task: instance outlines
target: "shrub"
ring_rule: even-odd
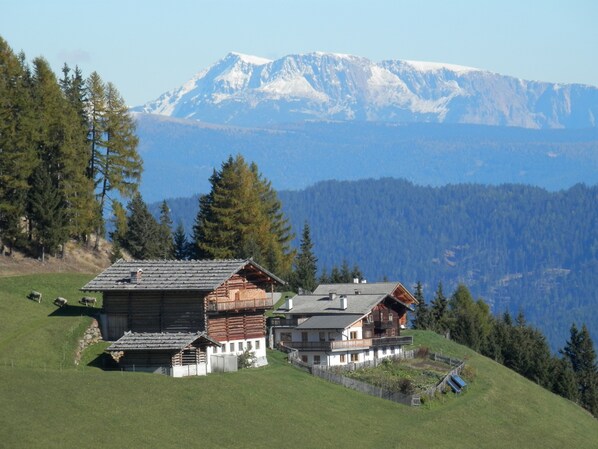
[[[245,351],[237,357],[237,362],[239,370],[240,369],[246,368],[250,368],[254,366],[256,362],[256,357],[254,352],[249,350],[250,349],[245,349]]]
[[[415,387],[410,379],[405,378],[401,378],[398,382],[399,390],[402,394],[410,395],[415,393]]]

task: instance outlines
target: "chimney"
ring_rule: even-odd
[[[367,282],[367,280],[366,279],[362,279],[361,282],[362,284],[366,284]]]
[[[348,305],[347,296],[345,295],[341,295],[340,298],[340,307],[342,310],[346,310]]]
[[[329,300],[332,301],[336,299],[336,292],[332,291],[330,292],[329,293]]]
[[[359,284],[359,278],[355,277],[357,278],[353,278],[353,283],[355,284]]]
[[[130,283],[132,284],[136,284],[140,283],[143,271],[142,269],[138,269],[135,271],[131,271],[130,274]]]
[[[288,298],[287,301],[287,305],[286,309],[288,310],[292,310],[293,306],[293,298]]]

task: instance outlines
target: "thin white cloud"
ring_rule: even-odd
[[[72,64],[78,64],[87,62],[91,61],[91,57],[90,53],[85,50],[81,49],[73,49],[67,50],[63,49],[57,55],[60,60]]]

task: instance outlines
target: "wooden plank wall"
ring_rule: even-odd
[[[135,332],[196,332],[205,330],[205,317],[202,299],[198,293],[186,292],[105,292],[103,306],[108,322],[108,340],[119,339],[125,329]]]
[[[258,338],[263,338],[265,335],[265,317],[263,313],[258,312],[256,313],[221,314],[217,316],[208,317],[208,332],[211,337],[219,341],[225,341]]]
[[[248,280],[239,274],[234,274],[232,277],[206,297],[207,301],[227,301],[247,299],[263,298],[267,298],[267,292],[255,283]]]

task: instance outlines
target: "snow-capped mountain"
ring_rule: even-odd
[[[376,63],[365,58],[350,55],[315,52],[307,54],[291,55],[272,60],[232,52],[210,67],[200,72],[185,84],[134,110],[142,112],[199,120],[211,123],[254,126],[310,120],[348,120],[371,121],[460,123],[515,126],[529,128],[584,128],[597,126],[598,108],[598,87],[578,84],[560,84],[524,80],[479,69],[448,64],[393,60]]]

